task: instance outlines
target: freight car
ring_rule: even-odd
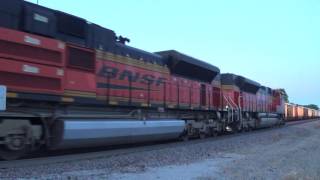
[[[290,103],[285,103],[285,120],[288,121],[300,120],[307,119],[315,119],[320,117],[319,110],[308,108],[303,106]]]
[[[298,118],[297,113],[297,105],[293,104],[287,103],[285,105],[285,119],[288,121],[294,120]]]
[[[283,97],[280,91],[269,88],[247,78],[233,74],[220,74],[219,68],[174,50],[151,53],[125,45],[128,39],[116,35],[113,31],[68,14],[19,0],[2,0],[0,11],[0,129],[0,158],[5,159],[14,159],[43,147],[50,149],[60,149],[120,144],[171,139],[212,136],[225,131],[240,131],[275,126],[283,123],[284,109]]]

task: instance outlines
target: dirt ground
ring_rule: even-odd
[[[185,179],[207,180],[216,179],[282,179],[286,180],[305,179],[320,179],[320,121],[309,123],[273,130],[259,134],[255,134],[255,136],[262,136],[272,141],[263,141],[250,143],[228,152],[219,152],[216,157],[198,161],[188,164],[172,165],[147,169],[143,172],[135,173],[114,173],[109,179],[178,179],[176,180]],[[246,141],[245,136],[237,141]]]

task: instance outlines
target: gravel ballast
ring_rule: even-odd
[[[0,169],[0,179],[140,179],[250,179],[320,179],[320,121],[312,122],[286,127],[260,131],[256,133],[251,133],[219,139],[211,139],[203,141],[197,141],[180,146],[171,146],[167,148],[157,150],[137,152],[129,154],[97,159],[91,159],[65,163],[60,163],[31,167]]]

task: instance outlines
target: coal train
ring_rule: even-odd
[[[115,32],[75,16],[20,0],[1,0],[0,13],[0,149],[0,158],[8,160],[18,158],[41,148],[52,149],[64,149],[154,141],[179,138],[184,139],[211,136],[228,131],[236,132],[280,125],[284,123],[285,107],[283,96],[280,90],[269,88],[242,76],[233,74],[221,74],[219,68],[200,60],[174,50],[170,50],[152,53],[126,45],[127,38],[116,36]]]

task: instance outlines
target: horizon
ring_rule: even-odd
[[[292,1],[286,0],[280,2],[273,0],[266,2],[257,2],[253,0],[235,0],[231,2],[215,2],[207,0],[196,3],[190,0],[173,2],[166,0],[160,2],[152,0],[131,1],[129,2],[122,0],[111,2],[103,2],[96,0],[76,2],[59,0],[51,1],[41,0],[39,4],[46,7],[66,12],[83,18],[89,21],[115,31],[119,35],[127,37],[131,40],[130,46],[152,52],[173,49],[211,64],[218,67],[222,73],[231,73],[241,75],[273,89],[284,88],[288,94],[290,102],[304,105],[313,104],[320,105],[320,86],[318,78],[320,64],[319,60],[320,54],[319,50],[320,42],[320,26],[317,20],[320,16],[320,2],[314,0],[302,1],[296,0]],[[36,4],[37,0],[27,0]]]

